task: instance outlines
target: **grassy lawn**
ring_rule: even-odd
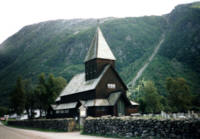
[[[7,121],[0,121],[3,125],[7,125]]]
[[[33,130],[45,132],[68,132],[64,130],[48,129],[36,128],[35,128],[20,126],[14,126],[8,125],[7,121],[1,121],[3,125],[10,127],[22,129]]]
[[[107,135],[93,134],[89,134],[81,132],[82,136],[83,135],[96,136],[108,138],[113,138],[126,139],[144,139],[144,137],[124,137],[119,136],[115,135]],[[147,139],[161,139],[163,138],[154,137],[150,136],[152,137],[145,137]]]
[[[68,132],[64,130],[48,129],[36,128],[25,127],[19,126],[14,126],[6,125],[9,127],[17,128],[21,129],[32,130],[44,132]]]

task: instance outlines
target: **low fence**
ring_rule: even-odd
[[[22,120],[8,121],[8,125],[11,126],[26,127],[31,128],[35,128],[51,130],[66,131],[68,132],[77,130],[77,128],[76,121],[74,119],[70,118],[68,119],[45,119],[29,120]]]
[[[106,136],[131,137],[142,137],[146,138],[149,137],[168,138],[190,138],[194,139],[196,138],[200,138],[200,118],[194,119],[146,119],[142,118],[126,117],[103,117],[99,118],[87,118],[85,122],[83,132],[86,134],[96,134]]]

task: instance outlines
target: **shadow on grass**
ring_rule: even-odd
[[[108,135],[94,134],[84,133],[82,130],[81,133],[82,135],[95,136],[103,137],[108,138],[113,138],[126,139],[143,139],[145,138],[139,137],[124,137],[116,135]],[[158,139],[156,138],[150,138],[153,139]],[[148,139],[148,138],[147,137],[147,139]]]
[[[50,129],[36,128],[27,127],[21,126],[16,126],[5,124],[4,125],[9,127],[21,129],[32,130],[44,132],[55,132],[64,133],[65,132],[66,133],[68,131],[62,130]]]

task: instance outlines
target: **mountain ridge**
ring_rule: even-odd
[[[166,33],[165,40],[159,49],[158,53],[139,79],[136,84],[142,79],[149,80],[153,80],[158,88],[160,94],[165,94],[165,78],[169,76],[172,77],[180,76],[186,78],[191,86],[193,92],[197,93],[200,89],[198,85],[200,81],[198,66],[199,47],[198,49],[199,39],[195,42],[193,37],[189,36],[187,32],[198,35],[199,31],[198,20],[199,22],[199,12],[198,8],[190,8],[195,6],[196,3],[178,6],[169,14],[162,16],[149,16],[139,17],[117,18],[107,18],[100,20],[101,22],[100,26],[106,40],[117,59],[116,64],[116,68],[119,73],[125,82],[128,83],[136,74],[145,62],[151,55],[160,39],[161,34]],[[23,78],[31,78],[35,84],[36,83],[38,74],[42,72],[47,73],[51,73],[65,77],[69,81],[74,74],[84,71],[83,61],[96,29],[97,21],[96,19],[85,19],[80,22],[78,18],[76,24],[72,24],[73,20],[68,21],[60,20],[43,22],[25,27],[2,43],[1,45],[4,49],[0,49],[0,96],[6,99],[1,99],[1,104],[6,105],[8,104],[8,96],[10,91],[14,85],[17,76],[23,75]],[[194,53],[186,52],[191,55],[185,60],[181,59],[187,54],[181,49],[182,44],[186,48],[194,48],[196,52]],[[186,60],[192,59],[198,65],[195,67]],[[195,27],[183,23],[190,23]],[[179,30],[179,28],[184,28],[187,30]],[[184,39],[185,45],[180,39]],[[191,41],[194,45],[189,46]],[[181,34],[185,35],[183,38]]]

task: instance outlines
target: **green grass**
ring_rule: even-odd
[[[7,126],[7,121],[1,121],[0,122],[2,122],[3,125]]]
[[[83,135],[96,136],[108,138],[122,138],[120,136],[112,135],[108,135],[94,134],[90,134],[82,132],[80,133]],[[135,137],[135,139],[136,139],[136,138]]]
[[[48,129],[36,128],[27,127],[21,126],[12,126],[7,124],[3,124],[9,127],[22,129],[31,130],[39,131],[44,132],[68,132],[64,130]]]
[[[81,132],[82,135],[95,136],[103,137],[108,138],[113,138],[126,139],[144,139],[144,137],[125,137],[120,136],[116,135],[108,135],[94,134],[90,134]],[[160,138],[152,136],[150,137],[145,137],[145,138],[149,139],[147,138],[154,139],[163,139],[159,137]]]

